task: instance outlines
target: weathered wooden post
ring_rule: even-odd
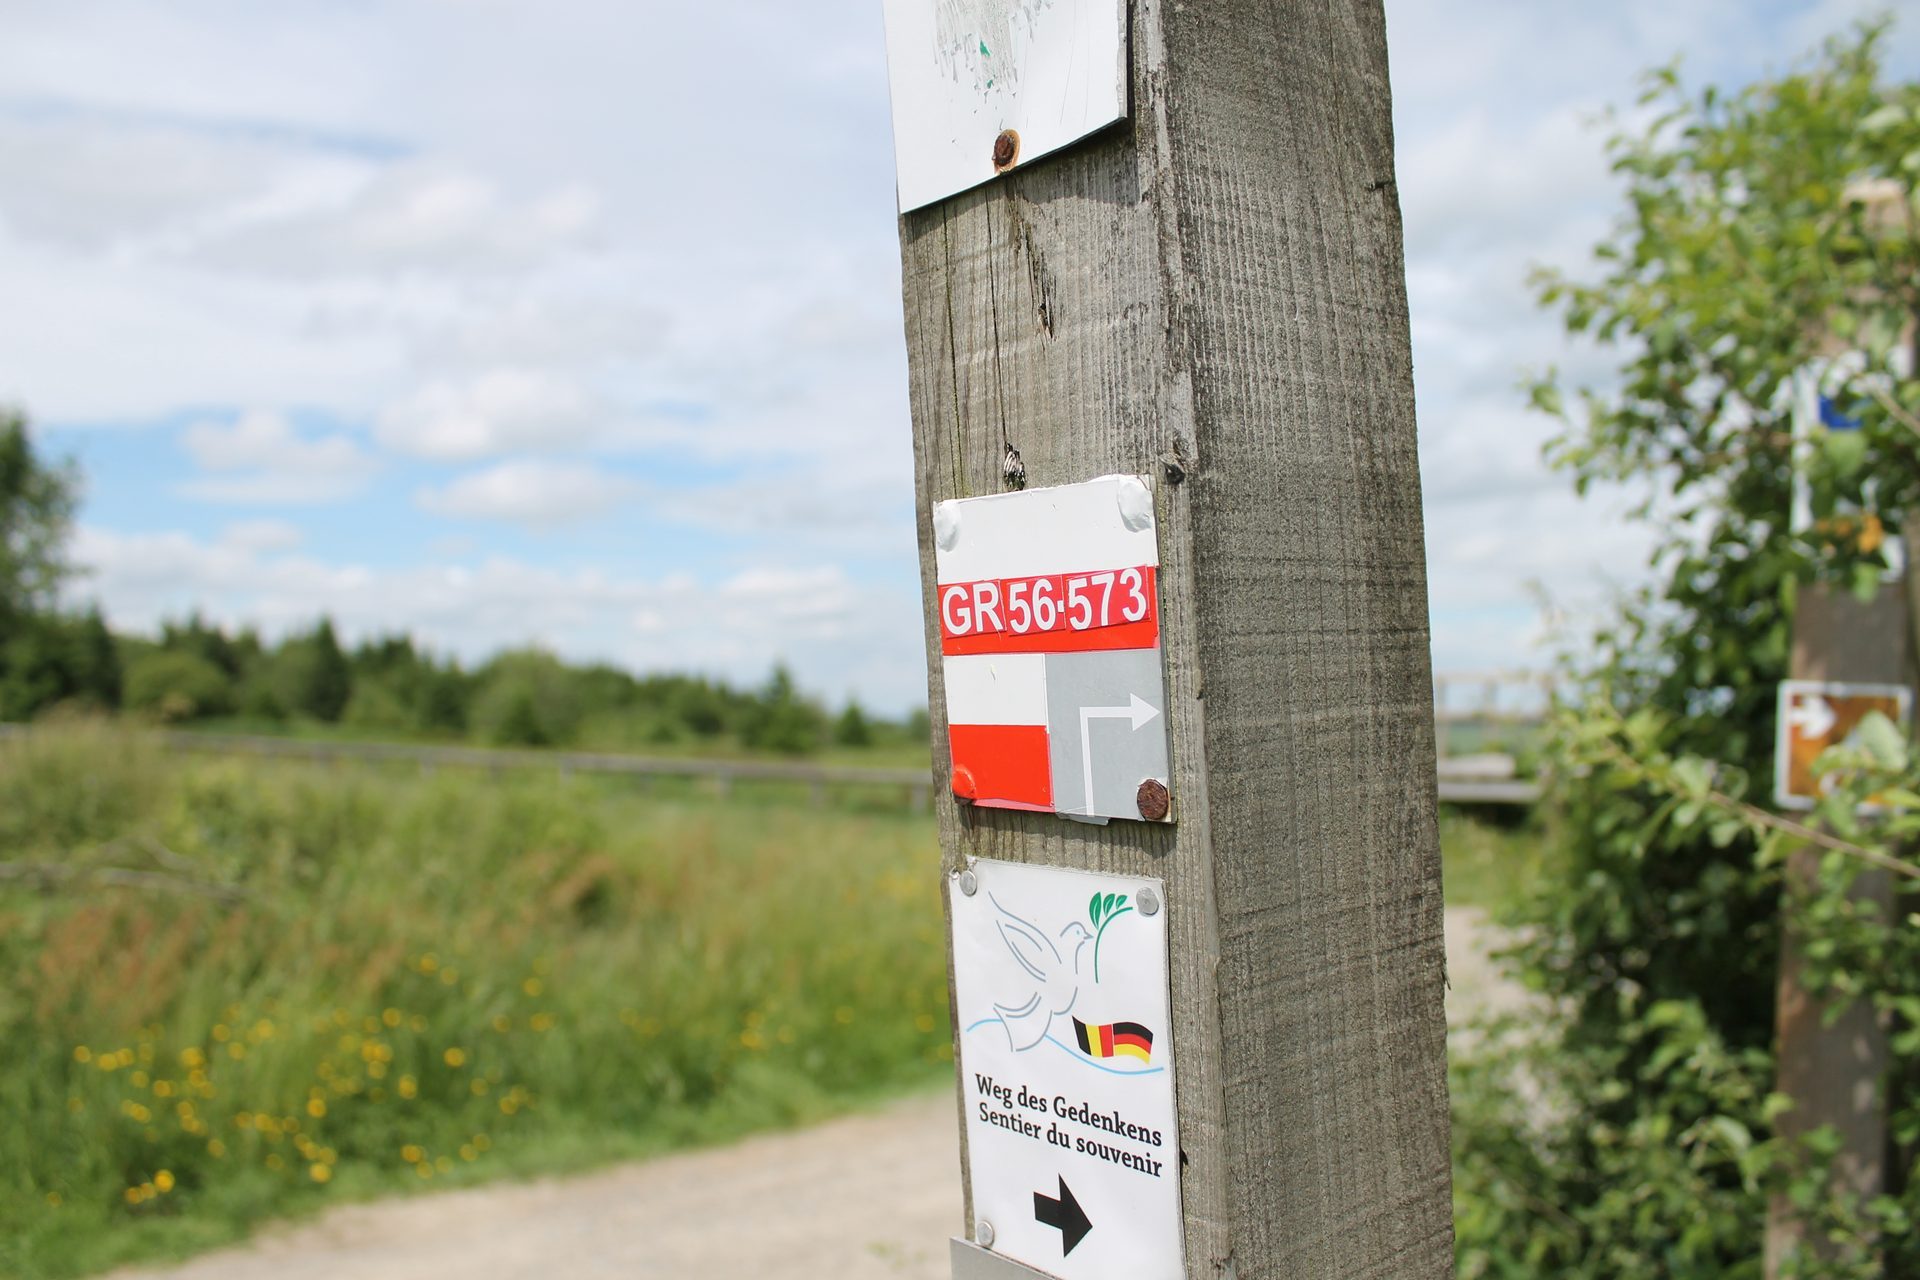
[[[1796,597],[1789,683],[1782,689],[1775,800],[1786,808],[1810,809],[1818,792],[1810,764],[1828,746],[1843,741],[1862,717],[1875,710],[1901,721],[1909,714],[1916,664],[1914,553],[1920,552],[1920,528],[1909,531],[1905,581],[1884,585],[1872,601],[1863,602],[1844,589],[1823,585],[1803,587]],[[1839,1140],[1832,1170],[1835,1187],[1864,1205],[1883,1190],[1887,1136],[1884,1079],[1889,1060],[1886,1032],[1870,1004],[1857,1000],[1836,1015],[1832,1001],[1811,987],[1806,976],[1805,940],[1789,919],[1783,933],[1776,999],[1776,1091],[1794,1101],[1777,1123],[1780,1136],[1797,1140],[1828,1127]],[[1769,1206],[1764,1266],[1768,1277],[1786,1275],[1796,1252],[1831,1260],[1836,1246],[1813,1235],[1789,1198],[1777,1194]],[[1892,887],[1887,871],[1867,868],[1853,881],[1852,894],[1885,914],[1891,909]],[[1822,851],[1806,847],[1789,856],[1786,872],[1790,897],[1816,884]]]
[[[1217,0],[1183,5],[1121,0],[886,0],[902,202],[903,281],[937,772],[961,791],[938,804],[956,966],[954,988],[969,1242],[955,1242],[955,1275],[1397,1277],[1451,1275],[1451,1210],[1433,702],[1409,338],[1381,0]],[[1160,1128],[1152,1091],[1171,1079],[1172,1132]],[[1109,1087],[1141,1100],[1091,1105]],[[1115,995],[1126,965],[1141,985]]]

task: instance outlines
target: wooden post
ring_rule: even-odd
[[[1142,0],[1132,10],[1132,118],[1087,141],[900,220],[920,539],[938,776],[948,769],[930,510],[939,500],[1001,492],[1010,445],[1036,487],[1120,472],[1155,475],[1176,824],[1087,826],[1047,815],[937,805],[945,871],[975,856],[1163,878],[1167,884],[1185,1249],[1188,1277],[1437,1277],[1453,1271],[1433,702],[1412,376],[1381,0],[1217,0],[1180,6]]]
[[[1888,1061],[1886,1034],[1871,1006],[1857,1001],[1835,1019],[1828,1018],[1830,1002],[1808,987],[1804,977],[1804,940],[1790,924],[1783,931],[1776,1001],[1776,1089],[1795,1103],[1778,1121],[1780,1136],[1797,1140],[1824,1126],[1832,1126],[1841,1141],[1833,1168],[1836,1185],[1864,1203],[1882,1191],[1887,1133],[1883,1083]],[[1915,667],[1912,552],[1920,549],[1920,527],[1908,533],[1909,569],[1903,585],[1883,587],[1871,603],[1862,603],[1843,588],[1805,587],[1797,595],[1790,666],[1791,678],[1843,682],[1913,684]],[[1783,1275],[1789,1255],[1802,1248],[1819,1260],[1833,1257],[1830,1243],[1811,1237],[1788,1199],[1777,1195],[1769,1205],[1764,1266],[1768,1277]],[[1877,905],[1883,914],[1891,908],[1892,886],[1887,872],[1867,869],[1854,881],[1854,897]],[[1805,847],[1790,856],[1786,871],[1789,897],[1815,882],[1822,854]]]

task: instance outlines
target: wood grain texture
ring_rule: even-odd
[[[1126,470],[1157,476],[1175,826],[1087,826],[1049,817],[939,805],[945,871],[982,856],[1166,878],[1188,1274],[1196,1278],[1451,1275],[1451,1205],[1443,1008],[1444,966],[1423,538],[1404,279],[1381,0],[1218,0],[1172,7],[1140,0],[1133,13],[1133,115],[1128,123],[988,186],[901,219],[904,289],[937,774],[946,778],[930,516],[934,501],[1000,491],[1003,450],[1017,446],[1036,487]]]

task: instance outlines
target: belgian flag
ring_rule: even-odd
[[[1109,1058],[1122,1055],[1134,1057],[1143,1062],[1150,1062],[1153,1039],[1152,1033],[1143,1025],[1131,1022],[1121,1022],[1099,1025],[1088,1025],[1077,1018],[1073,1020],[1080,1050],[1092,1058]]]

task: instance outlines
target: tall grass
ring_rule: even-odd
[[[939,1076],[949,1055],[934,839],[928,818],[650,796],[627,783],[461,774],[385,776],[359,769],[170,757],[148,739],[99,727],[71,726],[0,744],[0,863],[55,869],[29,882],[0,883],[0,1275],[54,1278],[227,1240],[262,1218],[348,1195],[574,1165],[806,1118],[868,1094]]]

